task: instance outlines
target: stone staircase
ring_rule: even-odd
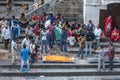
[[[56,2],[54,9],[54,13],[56,14],[60,14],[64,16],[65,19],[70,21],[75,20],[75,19],[80,21],[81,23],[83,20],[83,0],[65,0],[61,2]]]
[[[38,76],[40,77],[41,75],[47,77],[54,77],[58,76],[58,78],[54,80],[67,80],[59,78],[60,77],[64,76],[65,77],[71,77],[69,76],[80,77],[78,76],[86,77],[87,75],[88,79],[85,79],[87,80],[92,76],[108,76],[106,77],[113,76],[118,76],[120,75],[119,60],[114,66],[115,68],[113,72],[109,72],[109,70],[107,69],[106,71],[98,72],[97,69],[97,65],[96,63],[92,63],[92,64],[88,62],[89,58],[85,58],[85,60],[77,59],[76,59],[75,63],[45,63],[40,60],[36,63],[32,65],[31,66],[31,71],[29,72],[22,73],[19,71],[20,63],[20,59],[16,65],[11,65],[10,60],[10,59],[2,61],[1,59],[0,68],[0,79],[2,79],[2,77],[6,77],[7,76],[8,78],[13,77],[17,77],[21,79],[21,77],[30,76]],[[72,7],[72,8],[70,6],[76,5],[77,6],[76,9],[78,9],[78,5],[81,6],[81,0],[68,0],[64,0],[62,3],[58,2],[55,1],[55,2],[49,1],[52,3],[47,3],[43,5],[37,9],[29,13],[26,15],[30,18],[32,15],[34,11],[38,12],[39,14],[43,11],[46,10],[51,11],[52,8],[53,10],[53,5],[56,2],[56,6],[54,11],[56,15],[57,14],[61,14],[66,17],[65,18],[65,19],[69,19],[71,20],[77,18],[77,19],[82,21],[81,18],[82,16],[78,15],[78,13],[80,11],[78,10],[77,10],[78,12],[75,11],[74,10],[76,8]],[[68,48],[68,52],[67,55],[76,57],[78,50],[79,50],[78,47],[74,46],[75,47]],[[120,52],[120,44],[115,42],[114,45],[116,49],[116,54],[119,54]],[[22,39],[25,37],[25,33],[24,35],[25,28],[23,28],[21,29],[22,35],[21,33],[19,41],[21,44]],[[104,45],[106,48],[107,49],[109,41],[102,41],[101,45]],[[74,79],[77,80],[84,80],[84,79],[79,78],[81,79]],[[3,42],[0,41],[0,45],[1,43],[3,46]],[[65,10],[61,7],[64,6],[65,8]],[[108,64],[105,66],[108,68]],[[92,78],[89,80],[94,80],[93,78]],[[49,8],[50,10],[49,10],[45,8]],[[73,11],[70,11],[70,10],[71,8]],[[19,80],[20,79],[16,79],[14,80]],[[74,80],[72,79],[68,79],[69,80]],[[69,6],[70,7],[70,8],[68,11]],[[68,13],[70,12],[70,16]],[[120,58],[118,55],[118,59]],[[44,80],[48,80],[50,79],[46,79]],[[100,80],[98,79],[94,79],[96,80]],[[35,79],[37,80],[41,79],[39,78],[40,79]],[[76,1],[78,2],[76,3],[75,1]],[[40,11],[41,9],[42,11]],[[82,15],[82,11],[81,14]],[[3,80],[5,80],[4,78]],[[13,80],[15,79],[11,79]],[[102,80],[104,80],[103,78]],[[110,80],[109,78],[108,80]],[[78,3],[80,4],[77,4]],[[49,7],[48,6],[49,4]]]
[[[8,64],[4,65],[0,65],[0,77],[5,77],[3,76],[12,77],[18,77],[33,76],[40,76],[51,77],[49,76],[54,77],[58,76],[60,77],[65,76],[63,77],[72,76],[77,76],[75,77],[81,76],[85,76],[83,77],[87,76],[91,77],[92,76],[119,76],[120,74],[120,72],[119,63],[115,63],[114,65],[114,69],[111,73],[108,68],[108,64],[106,64],[106,70],[103,70],[100,72],[97,71],[97,66],[96,62],[95,64],[90,64],[86,61],[88,60],[76,60],[75,63],[43,63],[42,61],[35,64],[31,65],[31,71],[29,72],[25,72],[21,73],[19,70],[20,66],[19,63],[20,65],[19,61],[16,65],[10,65]]]
[[[53,11],[55,4],[57,0],[45,0],[45,3],[44,4],[39,6],[38,8],[27,13],[26,15],[30,20],[32,16],[35,11],[38,15],[40,15],[42,14],[42,12],[51,13],[52,12],[53,14]]]
[[[0,18],[4,16],[8,16],[9,18],[10,15],[14,15],[18,17],[22,11],[23,12],[26,13],[27,17],[30,18],[31,18],[32,14],[35,12],[36,12],[40,15],[44,10],[46,13],[50,13],[52,12],[54,14],[60,14],[64,16],[66,20],[70,20],[70,21],[75,19],[81,21],[82,23],[83,19],[83,1],[81,0],[45,0],[45,3],[42,5],[38,6],[37,10],[36,8],[35,10],[33,7],[34,0],[14,0],[14,5],[12,9],[12,13],[9,15],[8,15],[6,5],[6,0],[0,0],[0,9],[1,7],[0,14]],[[23,10],[22,7],[23,4],[27,4],[28,6],[28,10]]]
[[[43,11],[47,13],[51,13],[56,14],[54,15],[61,14],[63,17],[64,15],[65,20],[74,21],[72,20],[77,20],[81,22],[83,22],[83,0],[50,0],[44,4],[40,6],[36,9],[32,11],[30,11],[30,12],[26,14],[28,18],[32,18],[31,17],[34,12],[37,12],[39,16],[40,14],[41,16],[41,14]]]

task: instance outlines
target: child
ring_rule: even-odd
[[[106,51],[105,51],[103,46],[102,46],[97,50],[94,52],[98,53],[98,70],[99,72],[101,68],[101,64],[104,71],[105,69],[105,57]]]

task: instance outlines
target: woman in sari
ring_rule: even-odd
[[[111,41],[119,41],[119,30],[116,28],[115,27],[111,34]]]
[[[106,18],[105,19],[105,25],[104,30],[104,34],[106,37],[110,37],[111,35],[111,33],[113,29],[113,19],[111,15],[110,15]]]
[[[60,40],[61,34],[61,30],[59,26],[59,22],[56,22],[55,29],[55,42],[57,45]]]

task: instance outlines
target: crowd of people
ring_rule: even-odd
[[[14,64],[16,60],[16,54],[19,49],[21,49],[20,54],[21,52],[21,67],[20,69],[22,72],[24,63],[26,61],[28,66],[27,69],[30,70],[29,61],[29,55],[30,53],[31,63],[34,63],[36,59],[36,54],[38,51],[42,54],[43,53],[47,54],[50,52],[48,51],[53,51],[55,47],[55,45],[59,46],[59,50],[62,52],[67,52],[67,45],[73,46],[79,44],[79,48],[78,55],[79,57],[81,54],[81,59],[85,58],[84,57],[84,55],[88,55],[89,52],[89,56],[92,56],[92,49],[97,50],[100,46],[101,35],[103,34],[107,37],[108,36],[105,32],[107,31],[105,27],[104,32],[101,29],[100,25],[96,26],[93,24],[92,20],[89,20],[88,24],[85,24],[77,23],[77,21],[70,22],[70,23],[64,20],[63,16],[59,15],[54,16],[52,13],[51,13],[47,15],[46,14],[44,11],[41,16],[36,13],[34,13],[31,19],[28,19],[23,12],[21,15],[18,19],[14,16],[10,17],[12,18],[8,20],[4,17],[3,18],[0,22],[1,30],[2,35],[1,38],[4,42],[5,46],[5,50],[9,48],[9,41],[11,45],[12,60],[12,64]],[[112,42],[115,38],[115,42],[118,39],[116,35],[118,35],[119,34],[115,34],[114,30],[116,31],[116,27],[113,31],[108,31],[108,35],[110,33],[111,35],[113,34],[114,36],[109,36],[110,37]],[[26,35],[24,39],[22,41],[21,46],[18,46],[19,44],[20,37],[22,29],[24,29],[25,35]],[[104,48],[102,47],[101,47],[99,51],[95,51],[101,53],[101,51],[104,52],[102,49]],[[110,57],[111,62],[113,61]],[[108,22],[109,26],[111,25]],[[109,51],[112,53],[114,52]],[[111,64],[110,64],[111,66],[113,65]],[[111,67],[110,69],[112,70]],[[106,27],[108,27],[107,25]],[[49,45],[49,49],[48,47]]]

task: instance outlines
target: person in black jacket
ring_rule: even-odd
[[[93,55],[92,54],[92,42],[95,38],[95,36],[93,32],[94,31],[87,31],[86,36],[86,47],[85,54],[86,56],[88,51],[89,52],[89,56]]]

